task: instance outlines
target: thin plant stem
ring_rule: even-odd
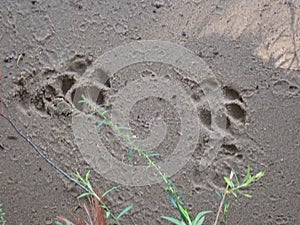
[[[11,119],[7,116],[1,113],[0,112],[0,116],[1,116],[11,124],[11,125],[18,134],[20,136],[28,143],[32,146],[35,151],[49,164],[54,168],[60,173],[64,176],[71,181],[75,183],[82,189],[87,192],[89,192],[89,189],[87,188],[75,179],[73,178],[69,175],[63,170],[53,162],[49,159],[46,156],[40,149],[37,145],[36,145],[26,136],[22,133]]]
[[[217,225],[220,215],[222,211],[223,205],[227,194],[226,191],[224,191],[224,193],[218,209],[217,215],[215,220],[214,225]],[[225,190],[228,188],[228,185],[227,185]]]
[[[229,185],[227,184],[225,189],[223,193],[222,199],[220,203],[216,217],[214,224],[214,225],[218,225],[217,224],[219,220],[220,215],[222,211],[223,206],[227,195],[227,190],[228,192]],[[233,174],[232,170],[230,174],[230,179],[232,179],[233,175]]]
[[[95,112],[102,117],[106,124],[114,129],[117,135],[118,136],[124,139],[129,146],[140,155],[144,157],[147,161],[148,165],[154,167],[155,169],[159,174],[167,185],[169,189],[175,198],[175,201],[179,201],[179,197],[175,187],[174,184],[171,186],[167,175],[163,172],[161,167],[153,162],[150,157],[149,154],[146,153],[135,144],[132,140],[128,134],[124,134],[121,130],[119,126],[115,124],[101,111],[100,111],[98,106],[92,103],[89,99],[84,96],[82,96],[82,102],[86,104]]]

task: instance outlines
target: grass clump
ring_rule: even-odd
[[[222,194],[217,192],[217,194],[221,200],[218,211],[216,217],[214,225],[218,224],[221,213],[223,212],[223,216],[221,220],[222,223],[226,225],[227,223],[227,214],[229,209],[230,203],[226,201],[226,197],[229,195],[233,195],[235,199],[239,199],[239,195],[243,196],[247,198],[252,198],[252,195],[245,192],[245,189],[250,185],[255,182],[259,180],[264,176],[264,172],[260,172],[255,175],[251,175],[251,168],[249,164],[248,166],[246,175],[242,181],[240,181],[235,171],[233,169],[231,172],[230,177],[223,176],[226,183],[226,187],[223,193]]]

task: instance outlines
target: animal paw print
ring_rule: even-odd
[[[273,82],[271,90],[274,95],[283,98],[290,98],[299,96],[300,92],[300,87],[295,83],[290,82],[289,80],[283,79],[278,79]]]
[[[50,115],[64,116],[68,116],[72,114],[74,107],[79,110],[83,110],[83,106],[78,103],[81,99],[82,95],[88,96],[98,104],[102,104],[104,102],[105,92],[110,86],[109,79],[103,71],[97,70],[93,74],[85,73],[89,66],[91,64],[92,60],[91,56],[76,55],[64,64],[62,70],[65,72],[53,74],[51,78],[47,80],[45,84],[37,90],[35,95],[32,101],[37,109],[41,112],[45,112]],[[91,81],[90,76],[96,76],[96,80]]]
[[[245,104],[242,98],[238,92],[232,88],[225,86],[223,89],[223,93],[225,98],[224,101],[225,106],[226,110],[226,121],[227,119],[226,125],[226,129],[231,131],[241,129],[245,125],[246,119],[246,115]]]
[[[238,92],[232,88],[226,86],[222,88],[222,94],[216,95],[214,93],[206,99],[200,96],[205,96],[204,92],[193,93],[192,98],[195,100],[200,99],[201,103],[198,106],[198,112],[200,120],[207,129],[211,131],[218,131],[222,133],[226,136],[226,133],[233,133],[240,130],[244,127],[246,120],[246,115],[245,104],[242,98]],[[214,91],[214,83],[205,81],[205,85],[211,93]]]
[[[221,94],[217,95],[214,92],[213,83],[209,82],[204,85],[211,93],[212,91],[211,97],[207,97],[202,103],[198,105],[198,114],[201,122],[206,129],[206,134],[200,141],[194,153],[194,160],[201,162],[194,167],[192,172],[193,176],[192,181],[195,187],[199,189],[205,189],[209,190],[212,188],[220,191],[224,186],[223,176],[229,176],[231,169],[242,171],[246,155],[248,154],[245,150],[246,141],[242,137],[247,116],[245,103],[238,91],[230,87],[226,86],[222,88]]]
[[[44,85],[36,91],[36,94],[32,100],[35,106],[40,112],[44,112],[50,115],[65,116],[69,116],[72,112],[72,108],[70,102],[66,99],[66,95],[69,89],[74,85],[76,81],[75,74],[66,73],[64,74],[53,77],[47,81],[45,85]]]

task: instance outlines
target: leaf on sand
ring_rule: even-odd
[[[123,210],[117,217],[119,219],[133,207],[134,206],[129,206]]]

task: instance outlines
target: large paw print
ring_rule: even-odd
[[[212,189],[221,190],[224,186],[223,176],[229,176],[231,170],[233,169],[241,171],[245,171],[244,165],[246,159],[255,147],[256,145],[245,137],[243,135],[245,130],[244,127],[247,120],[246,105],[241,95],[235,89],[225,85],[222,89],[222,94],[219,105],[219,107],[213,106],[210,101],[204,101],[198,105],[198,112],[201,122],[205,125],[207,132],[205,136],[200,141],[194,155],[196,165],[192,168],[192,182],[197,190],[203,189]],[[208,158],[212,161],[205,167],[200,163],[205,152],[212,152]]]
[[[40,112],[44,112],[52,116],[54,115],[59,116],[70,116],[75,108],[82,110],[82,106],[78,103],[82,95],[90,96],[92,99],[96,99],[96,103],[100,104],[104,102],[105,92],[110,86],[109,79],[102,71],[98,71],[98,75],[96,81],[95,79],[91,80],[90,77],[82,76],[92,62],[92,57],[89,55],[75,55],[63,65],[61,73],[55,71],[55,72],[36,92],[35,96],[31,101]],[[94,96],[96,92],[97,96]]]

